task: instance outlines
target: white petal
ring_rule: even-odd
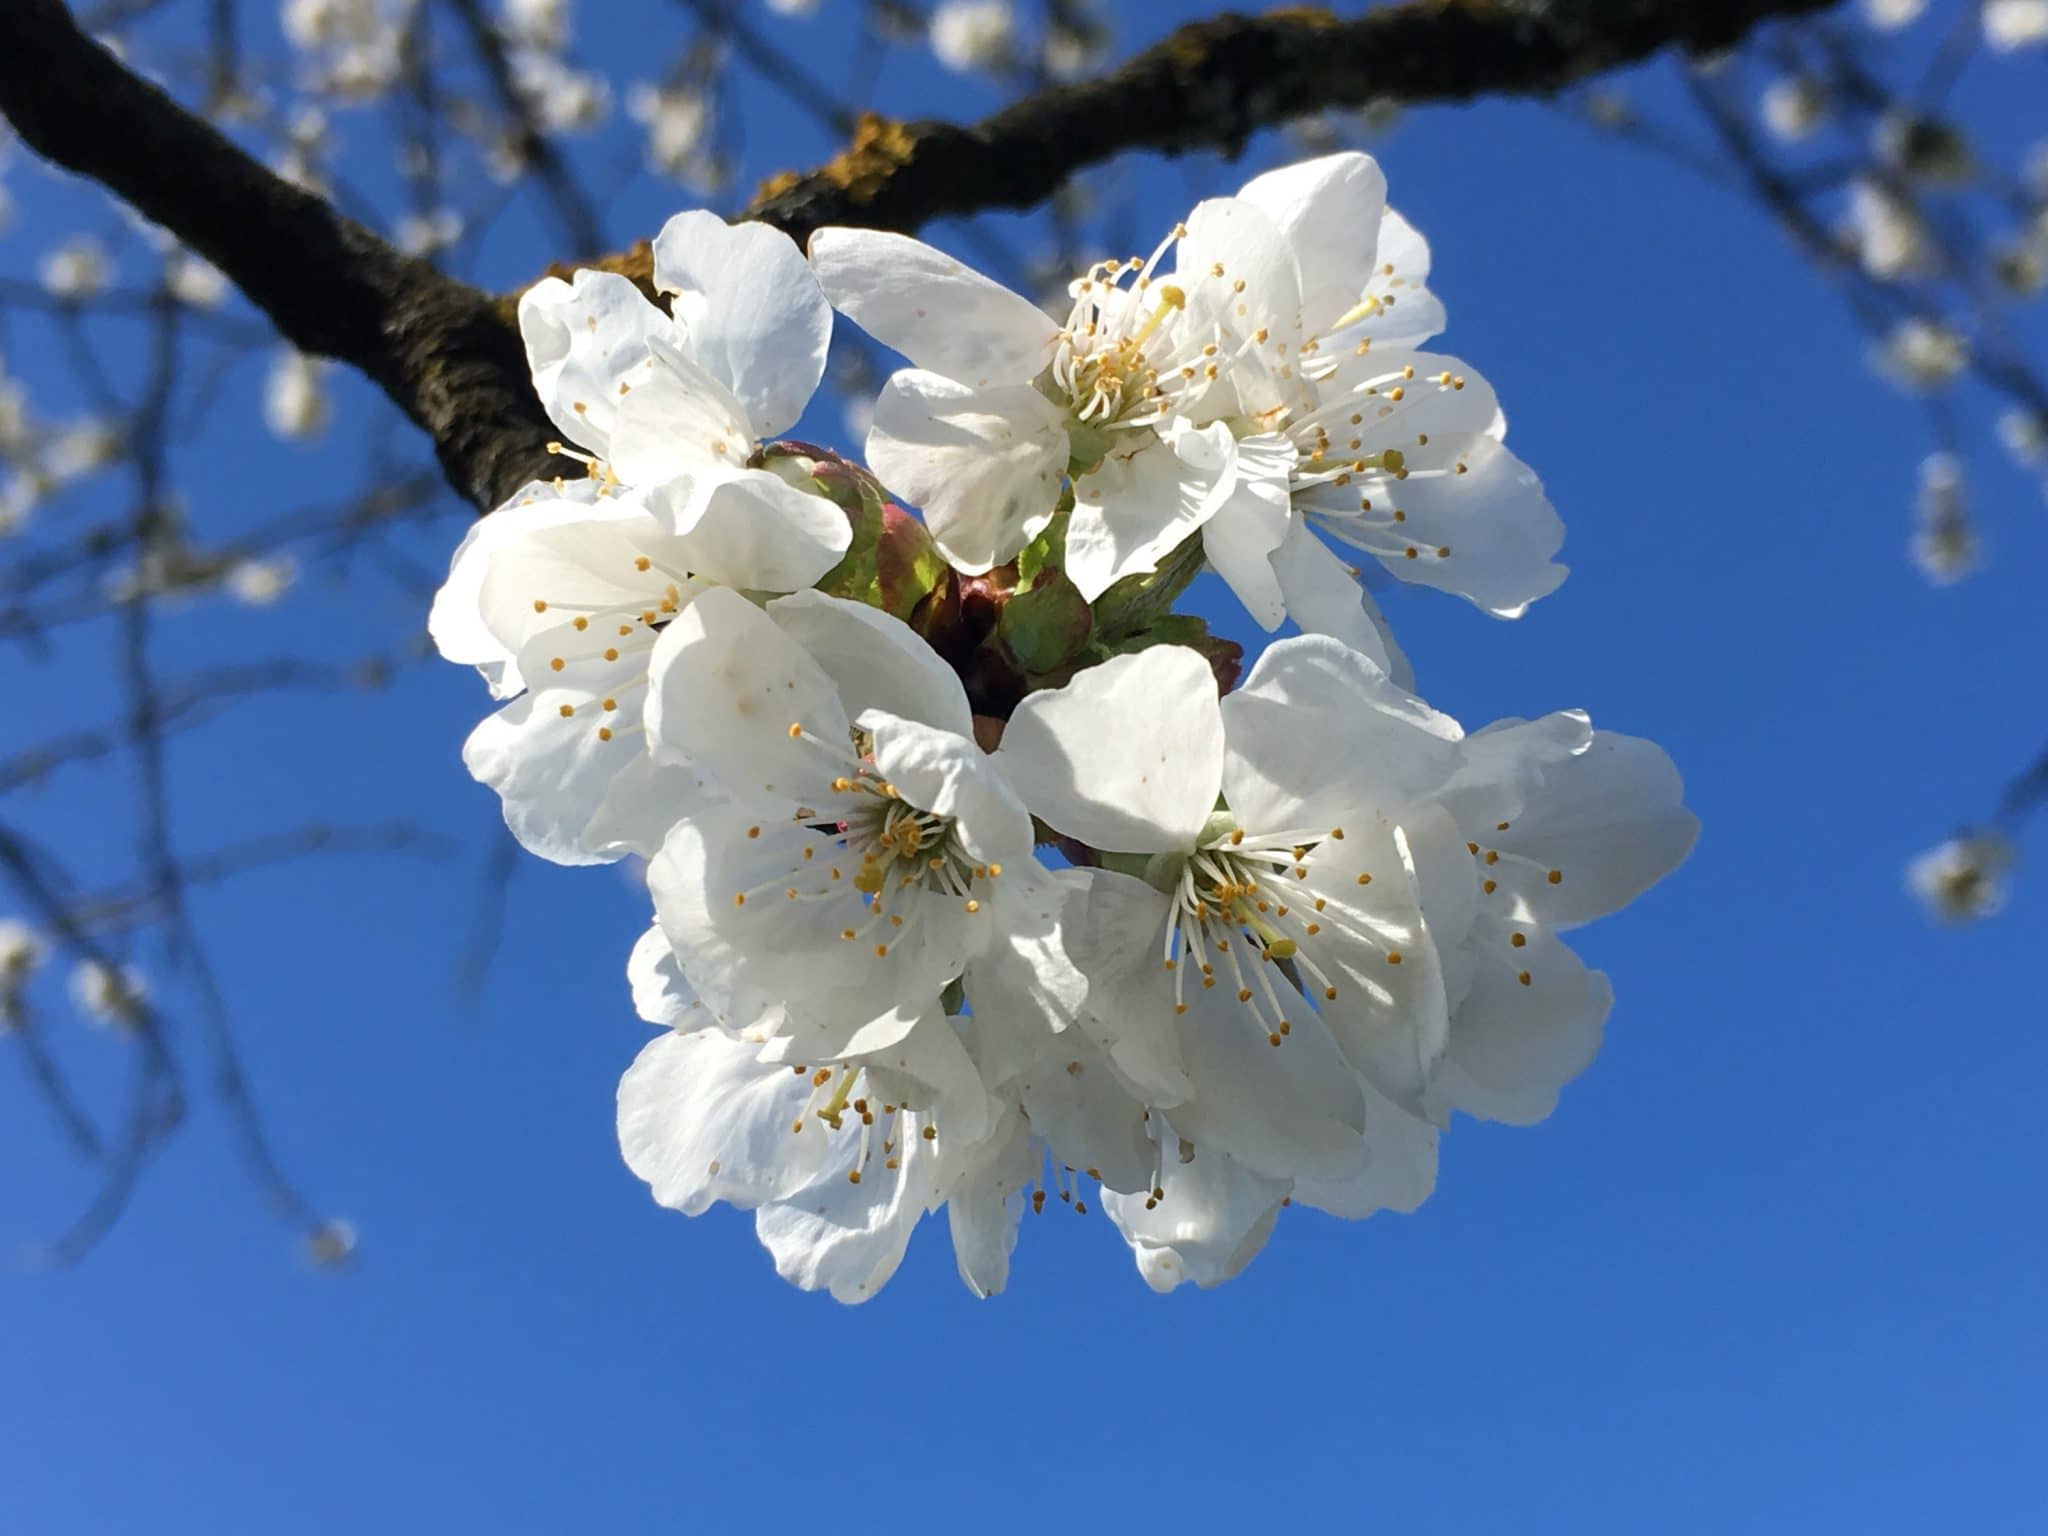
[[[824,372],[832,323],[831,310],[799,248],[782,232],[756,222],[729,224],[707,211],[688,211],[670,218],[652,245],[655,286],[675,295],[672,311],[687,333],[690,354],[740,401],[757,434],[765,438],[781,433],[798,420]]]
[[[848,763],[816,743],[851,753],[849,724],[830,676],[765,613],[734,591],[718,587],[702,594],[665,627],[655,647],[649,673],[646,721],[650,749],[659,760],[696,762],[709,769],[730,793],[756,805],[824,807],[832,803],[831,781],[846,772]],[[790,736],[792,724],[803,726],[809,740]]]
[[[680,967],[673,950],[658,925],[652,925],[637,941],[628,959],[627,975],[636,1011],[644,1021],[688,1031],[714,1022]]]
[[[772,1010],[786,1014],[780,1033],[799,1037],[799,1060],[836,1055],[861,1031],[909,1006],[912,1019],[946,981],[946,934],[918,932],[918,942],[877,957],[870,910],[852,885],[853,870],[842,865],[844,898],[816,901],[788,900],[782,891],[827,889],[833,861],[844,857],[834,838],[799,826],[760,824],[757,836],[743,820],[706,815],[677,823],[648,869],[648,884],[662,930],[706,1003],[736,1027],[745,1028]],[[867,930],[858,943],[840,938],[845,929]],[[888,1037],[878,1031],[867,1036],[871,1045]],[[743,905],[733,898],[754,892]]]
[[[845,1174],[853,1169],[855,1136],[843,1133],[832,1140],[836,1159],[815,1185],[786,1201],[764,1206],[756,1216],[756,1235],[774,1258],[779,1275],[805,1290],[825,1290],[841,1303],[854,1304],[874,1296],[898,1267],[912,1232],[926,1208],[938,1156],[914,1136],[904,1142],[897,1171],[883,1168],[879,1157],[871,1159],[859,1184],[850,1183]]]
[[[810,587],[836,565],[850,545],[852,530],[845,513],[831,501],[797,489],[771,472],[748,469],[675,481],[649,495],[650,506],[673,521],[686,570],[711,581],[748,591],[792,592]]]
[[[1406,688],[1412,684],[1412,671],[1401,681],[1407,665],[1376,606],[1348,565],[1327,548],[1302,518],[1294,518],[1280,546],[1269,557],[1288,614],[1304,633],[1331,636],[1364,656]]]
[[[485,602],[485,587],[501,551],[520,545],[542,530],[607,518],[638,510],[637,505],[626,500],[598,502],[598,483],[587,478],[564,482],[560,490],[544,482],[532,482],[503,505],[470,525],[451,560],[449,575],[436,594],[429,617],[429,633],[446,660],[486,668],[495,696],[506,697],[524,687],[512,660],[534,630],[559,621],[537,617],[530,606],[534,591],[512,608]]]
[[[519,302],[519,321],[536,392],[554,424],[569,438],[602,457],[608,457],[620,379],[645,357],[649,338],[673,333],[672,323],[628,278],[612,273],[588,269],[576,271],[572,281],[546,277],[525,291]]]
[[[1539,783],[1528,789],[1508,831],[1468,829],[1468,837],[1482,838],[1502,855],[1498,884],[1516,912],[1557,928],[1569,928],[1618,910],[1677,867],[1696,841],[1699,822],[1682,804],[1683,784],[1668,756],[1653,743],[1617,733],[1595,732],[1586,750],[1543,767]]]
[[[1058,324],[1030,302],[942,252],[904,235],[857,229],[827,227],[811,235],[809,257],[830,303],[875,339],[903,355],[911,364],[972,387],[1027,383],[1048,364],[1057,336]]]
[[[1518,618],[1532,602],[1554,591],[1564,581],[1568,569],[1552,559],[1563,544],[1564,528],[1534,473],[1498,441],[1484,435],[1460,440],[1466,473],[1427,477],[1412,474],[1392,494],[1406,517],[1401,532],[1425,552],[1449,548],[1448,557],[1414,559],[1381,553],[1382,563],[1397,577],[1458,594],[1496,617]]]
[[[1337,996],[1318,1000],[1320,1016],[1347,1059],[1383,1093],[1412,1112],[1421,1112],[1424,1086],[1444,1050],[1448,1032],[1448,1002],[1441,958],[1426,926],[1413,852],[1404,833],[1378,817],[1345,819],[1345,838],[1323,840],[1302,862],[1309,874],[1300,887],[1305,898],[1323,903],[1317,913],[1322,930],[1303,950],[1326,975]]]
[[[464,745],[463,760],[473,775],[499,792],[507,826],[526,849],[552,862],[575,865],[607,862],[657,846],[676,809],[645,793],[649,786],[643,777],[626,778],[628,770],[646,761],[636,737],[616,733],[609,741],[598,735],[607,718],[597,704],[597,693],[612,675],[609,666],[587,661],[570,665],[481,721]],[[600,814],[606,819],[603,838],[589,835]]]
[[[1377,310],[1343,333],[1347,342],[1355,338],[1368,339],[1375,348],[1384,350],[1418,346],[1443,331],[1448,320],[1441,300],[1426,287],[1432,261],[1426,240],[1405,217],[1388,207],[1382,219],[1373,268],[1363,298],[1377,301]]]
[[[1303,325],[1309,335],[1320,335],[1359,302],[1377,265],[1375,254],[1386,208],[1386,179],[1372,157],[1352,150],[1292,164],[1262,174],[1246,184],[1236,196],[1264,211],[1288,241],[1301,272]]]
[[[1218,959],[1216,988],[1202,988],[1189,981],[1185,994],[1188,1012],[1178,1018],[1182,1059],[1194,1090],[1190,1100],[1169,1112],[1176,1129],[1198,1143],[1225,1151],[1257,1172],[1276,1178],[1303,1176],[1344,1179],[1363,1165],[1366,1156],[1364,1103],[1358,1081],[1317,1016],[1297,992],[1275,985],[1291,1028],[1278,1047],[1271,1046],[1266,1019],[1252,1010],[1259,1004],[1256,978],[1245,978],[1256,994],[1253,1004],[1238,1001],[1229,967]]]
[[[1024,877],[1023,862],[1032,858],[1033,838],[1030,815],[1001,770],[970,737],[941,730],[879,710],[867,710],[858,717],[858,725],[874,734],[876,768],[911,806],[956,820],[956,834],[976,861],[1016,864],[1001,878]]]
[[[1186,324],[1217,328],[1241,340],[1265,329],[1268,337],[1235,365],[1242,371],[1249,366],[1272,370],[1272,387],[1280,386],[1279,369],[1298,356],[1300,334],[1301,280],[1290,243],[1273,219],[1255,204],[1235,198],[1216,198],[1203,201],[1190,214],[1176,253],[1177,277],[1186,292]],[[1241,382],[1240,395],[1249,411],[1264,410],[1272,401],[1247,394]]]
[[[872,606],[807,590],[769,603],[768,612],[783,631],[803,646],[833,681],[850,716],[875,708],[960,736],[972,735],[972,712],[959,678],[923,639],[897,618]]]
[[[1065,571],[1083,597],[1091,602],[1121,577],[1155,570],[1160,560],[1212,517],[1225,504],[1235,484],[1234,446],[1228,425],[1220,422],[1199,430],[1176,421],[1166,439],[1149,430],[1135,430],[1095,468],[1074,481],[1075,502],[1065,541]]]
[[[1588,970],[1570,949],[1544,930],[1484,917],[1472,933],[1471,948],[1477,959],[1468,988],[1452,1020],[1449,1046],[1429,1094],[1438,1115],[1452,1107],[1481,1118],[1525,1126],[1543,1120],[1555,1107],[1562,1087],[1583,1072],[1596,1057],[1612,1001],[1612,988],[1603,974]],[[1510,932],[1520,932],[1526,941],[1521,948],[1510,947]]]
[[[1458,763],[1458,723],[1400,689],[1374,663],[1325,635],[1285,638],[1268,647],[1241,686],[1221,704],[1228,744],[1222,787],[1239,824],[1256,833],[1336,826],[1358,810],[1389,809],[1437,789]]]
[[[1287,616],[1284,595],[1272,558],[1284,541],[1292,523],[1288,483],[1297,456],[1291,442],[1277,434],[1255,434],[1234,444],[1234,481],[1228,498],[1204,527],[1204,551],[1209,563],[1231,588],[1253,619],[1270,632]]]
[[[819,1176],[825,1150],[823,1135],[790,1133],[810,1094],[810,1084],[785,1067],[761,1063],[758,1046],[710,1028],[684,1033],[666,1032],[647,1045],[621,1080],[618,1093],[618,1132],[624,1160],[662,1205],[696,1216],[721,1199],[744,1209],[800,1191]]]
[[[652,487],[692,472],[733,472],[742,469],[754,450],[756,433],[743,405],[728,388],[672,342],[656,336],[648,341],[648,361],[625,377],[626,393],[619,399],[611,428],[610,461],[615,471],[629,485]]]
[[[1056,406],[1028,384],[972,388],[935,373],[911,370],[893,374],[876,401],[873,425],[866,444],[869,464],[895,495],[922,510],[936,544],[956,568],[973,575],[1010,560],[1052,519],[1070,454],[1064,417]]]
[[[1366,1101],[1366,1129],[1369,1153],[1367,1165],[1351,1179],[1340,1181],[1297,1180],[1293,1190],[1294,1202],[1349,1219],[1361,1219],[1384,1209],[1404,1213],[1418,1209],[1434,1190],[1438,1163],[1438,1126],[1405,1111],[1367,1084],[1363,1085]]]
[[[1180,646],[1156,646],[1085,669],[1063,688],[1030,694],[1016,707],[997,757],[1033,812],[1059,831],[1105,851],[1147,853],[1189,849],[1214,808],[1223,773],[1223,724],[1210,665],[1198,653]]]
[[[1080,1024],[1135,1094],[1151,1105],[1168,1107],[1184,1102],[1194,1091],[1181,1062],[1178,1027],[1161,964],[1162,937],[1168,912],[1168,897],[1139,879],[1099,868],[1061,871],[1056,877],[1068,891],[1069,903],[1063,914],[1062,942],[1085,980]]]
[[[1147,1209],[1149,1193],[1130,1195],[1104,1191],[1104,1208],[1131,1245],[1142,1276],[1153,1289],[1164,1293],[1189,1280],[1206,1290],[1237,1275],[1261,1249],[1270,1234],[1289,1186],[1285,1181],[1263,1178],[1214,1148],[1197,1147],[1191,1160],[1184,1163],[1170,1153],[1164,1158],[1160,1186],[1165,1195]]]
[[[1038,1170],[1038,1160],[1031,1142],[1031,1125],[1021,1112],[1006,1116],[1004,1133],[992,1140],[980,1155],[980,1164],[948,1201],[947,1210],[958,1270],[964,1283],[977,1297],[986,1298],[1005,1289],[1022,1210],[1021,1191]]]

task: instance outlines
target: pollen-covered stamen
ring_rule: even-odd
[[[1339,988],[1316,954],[1336,937],[1377,951],[1388,965],[1400,965],[1400,951],[1366,911],[1337,894],[1304,890],[1312,851],[1325,841],[1342,841],[1342,828],[1251,836],[1229,826],[1210,835],[1181,863],[1162,937],[1162,966],[1174,974],[1175,1013],[1186,1013],[1186,972],[1197,967],[1203,988],[1214,987],[1219,977],[1207,954],[1220,956],[1224,978],[1276,1047],[1291,1033],[1290,1009],[1296,996],[1306,996],[1311,1004],[1336,1001]],[[1361,873],[1356,884],[1368,886],[1371,876]]]
[[[546,663],[551,674],[564,674],[572,664],[580,669],[575,684],[589,688],[590,698],[560,707],[562,716],[589,715],[599,740],[606,742],[640,732],[639,724],[618,719],[622,698],[650,681],[646,664],[663,627],[708,584],[688,570],[676,570],[647,554],[636,555],[627,570],[610,570],[605,573],[629,595],[608,603],[575,602],[537,596],[530,601],[533,614],[558,619],[558,627],[546,632],[553,643]],[[627,703],[628,712],[637,715],[637,702]]]
[[[786,865],[753,887],[734,892],[731,903],[740,909],[764,900],[799,904],[834,901],[856,903],[837,930],[841,941],[863,947],[882,961],[916,934],[937,902],[953,902],[969,916],[981,913],[986,896],[985,883],[1000,878],[1001,865],[977,863],[961,841],[953,819],[911,805],[861,750],[871,743],[859,732],[847,744],[834,744],[797,722],[788,726],[789,737],[815,748],[843,770],[829,782],[834,803],[820,808],[797,807],[778,840],[766,840],[760,824],[746,829],[749,841],[770,841],[786,850]]]

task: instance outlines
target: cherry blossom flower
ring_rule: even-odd
[[[669,221],[655,247],[655,283],[675,299],[666,315],[623,278],[590,270],[539,284],[522,298],[521,321],[538,394],[553,419],[581,445],[591,473],[579,480],[534,485],[472,527],[435,602],[429,628],[445,657],[479,666],[505,705],[468,739],[464,758],[478,778],[500,790],[510,828],[530,850],[561,863],[587,863],[656,851],[672,820],[667,797],[679,791],[678,772],[648,758],[642,716],[649,678],[678,641],[671,622],[702,592],[720,586],[774,594],[811,586],[845,554],[852,533],[840,508],[758,465],[761,435],[786,428],[801,412],[822,372],[831,315],[792,242],[763,226],[729,227],[710,214],[685,213]]]
[[[998,754],[1038,817],[1104,853],[1067,944],[1089,977],[1088,1008],[1173,1031],[1192,1093],[1162,1119],[1200,1151],[1227,1154],[1197,1181],[1222,1208],[1244,1216],[1248,1199],[1293,1197],[1350,1215],[1417,1204],[1433,1182],[1434,1130],[1453,1108],[1521,1124],[1541,1118],[1595,1050],[1612,995],[1556,935],[1624,904],[1682,859],[1696,831],[1667,758],[1650,744],[1593,731],[1580,714],[1503,724],[1472,736],[1392,684],[1381,669],[1326,637],[1300,637],[1270,646],[1241,689],[1218,703],[1200,657],[1168,645],[1109,661],[1020,704]],[[1213,1232],[1149,1278],[1225,1276],[1258,1226],[1258,1216]],[[1117,1201],[1141,1250],[1175,1250],[1173,1239]]]
[[[731,494],[700,495],[686,478],[641,494],[589,479],[537,486],[475,523],[457,551],[430,617],[430,632],[445,658],[478,666],[505,707],[482,722],[463,747],[472,774],[500,792],[508,825],[526,848],[557,863],[590,863],[655,852],[673,819],[671,804],[688,775],[649,758],[643,717],[650,675],[679,641],[673,620],[701,594],[717,587],[786,592],[810,585],[837,563],[850,538],[846,516],[828,500],[800,494],[759,501],[738,485]]]
[[[1914,860],[1907,870],[1907,884],[1931,914],[1945,922],[1965,923],[1995,914],[2007,900],[2007,884],[2015,853],[2009,840],[1993,830],[1975,830],[1947,840]]]

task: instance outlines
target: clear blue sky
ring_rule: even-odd
[[[473,869],[333,860],[251,878],[200,901],[280,1154],[316,1199],[362,1226],[361,1263],[340,1277],[308,1272],[258,1204],[205,1097],[104,1248],[74,1274],[0,1275],[0,1532],[792,1530],[833,1516],[952,1529],[1821,1531],[2038,1530],[2048,1447],[2041,946],[2048,882],[2026,880],[1998,923],[1937,931],[1902,892],[1901,867],[2038,750],[2048,717],[2039,593],[2048,529],[2037,491],[2000,461],[1978,408],[1969,429],[1992,566],[1956,590],[1931,590],[1906,561],[1919,414],[1859,366],[1860,339],[1835,301],[1754,212],[1528,104],[1415,114],[1382,149],[1396,202],[1433,240],[1454,350],[1488,374],[1569,526],[1570,581],[1519,625],[1499,625],[1435,593],[1395,597],[1391,613],[1432,701],[1468,723],[1571,706],[1670,749],[1705,828],[1687,868],[1581,944],[1619,994],[1601,1059],[1534,1131],[1459,1123],[1445,1144],[1439,1193],[1417,1216],[1348,1224],[1294,1211],[1252,1269],[1219,1292],[1153,1296],[1099,1216],[1028,1216],[1009,1294],[978,1303],[957,1282],[942,1222],[927,1224],[886,1293],[858,1310],[784,1287],[739,1215],[661,1212],[617,1159],[612,1092],[643,1038],[622,975],[646,902],[618,873],[523,867],[510,891],[503,950],[474,1009],[450,980],[473,902]],[[470,674],[418,666],[386,695],[271,703],[178,743],[171,769],[187,849],[298,822],[417,818],[487,849],[497,813],[457,756],[486,699]],[[350,485],[373,408],[355,392],[321,447],[280,449],[254,424],[261,369],[242,369],[178,466],[201,528],[239,527]],[[165,623],[166,666],[401,646],[424,612],[369,566],[346,588],[312,579],[268,615],[206,602]],[[0,1238],[57,1231],[94,1187],[0,1050]],[[111,713],[108,637],[78,630],[44,663],[9,652],[0,750]],[[112,767],[81,771],[1,808],[105,873],[128,852],[128,779]],[[18,168],[0,272],[23,275],[59,230],[112,221],[90,194]],[[1131,163],[1103,187],[1149,232],[1239,173],[1206,159]],[[1977,67],[1973,111],[2012,139],[2040,127],[2037,59]],[[825,142],[758,90],[746,119],[749,169],[814,160]],[[545,226],[519,215],[483,253],[482,278],[513,283],[552,255]],[[56,1041],[102,1107],[119,1100],[120,1042],[69,1028]],[[619,59],[629,26],[667,37],[672,7],[621,2],[589,29],[592,56]],[[684,199],[639,179],[607,216],[615,239],[647,234]],[[982,98],[905,60],[890,78],[930,91],[909,110],[959,115]],[[462,527],[454,511],[402,547],[438,567]],[[64,391],[23,330],[5,339],[9,367]],[[126,490],[114,484],[57,516],[110,515]],[[367,117],[342,123],[365,166],[380,135]],[[838,413],[822,400],[811,430],[839,439]],[[1647,101],[1676,97],[1661,72],[1638,83]],[[138,351],[110,347],[132,390]]]

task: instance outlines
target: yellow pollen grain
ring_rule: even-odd
[[[548,606],[545,600],[535,599],[533,605],[534,612],[538,614],[546,612]]]
[[[1497,887],[1496,882],[1491,879],[1488,879],[1483,882],[1482,889],[1485,894],[1493,894]]]
[[[1561,884],[1562,874],[1561,870],[1554,869],[1549,871],[1546,877],[1549,884],[1556,885]]]
[[[1510,936],[1510,943],[1512,947],[1519,948],[1525,947],[1527,940],[1525,935],[1518,931]]]
[[[1388,952],[1387,959],[1388,965],[1398,965],[1402,963],[1402,955],[1399,951]]]
[[[559,712],[562,718],[571,718],[574,714],[574,706],[569,704],[564,704],[560,706]]]
[[[549,663],[551,670],[558,672],[564,670],[566,663],[564,658],[559,657],[551,658]]]
[[[601,741],[610,741],[613,737],[613,733],[609,727],[599,727],[598,736]]]
[[[645,572],[651,569],[651,558],[644,556],[640,556],[635,559],[635,567],[638,571]]]
[[[1357,877],[1356,883],[1361,886],[1365,886],[1371,884],[1372,876],[1368,873],[1361,872]],[[1321,902],[1318,902],[1318,910],[1321,910]]]
[[[1518,979],[1520,984],[1526,987],[1531,985],[1532,979],[1531,973],[1525,970],[1519,973]]]
[[[587,617],[581,616],[577,616],[573,621],[573,626],[579,633],[587,630],[589,626],[589,621]]]
[[[604,659],[608,662],[614,662],[619,659],[620,653],[616,647],[606,648],[604,654]]]
[[[935,1126],[927,1125],[921,1132],[923,1139],[928,1140],[935,1140],[937,1135]]]

